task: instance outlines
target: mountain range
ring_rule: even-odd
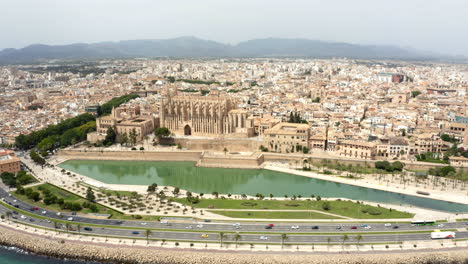
[[[66,60],[110,58],[163,57],[299,57],[320,58],[343,57],[358,59],[388,59],[411,60],[436,60],[450,58],[437,54],[394,46],[382,45],[363,45],[340,42],[328,42],[319,40],[272,38],[250,40],[234,45],[225,44],[218,42],[191,37],[181,37],[170,39],[140,40],[130,40],[114,42],[80,43],[65,45],[50,45],[36,44],[18,49],[9,48],[0,51],[0,64],[40,62],[53,59]]]

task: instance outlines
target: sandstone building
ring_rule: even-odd
[[[166,127],[172,132],[177,135],[193,136],[206,136],[213,137],[225,135],[229,135],[229,137],[250,137],[254,135],[254,127],[253,120],[249,115],[248,110],[237,109],[234,103],[229,97],[219,96],[169,96],[161,102],[159,114],[161,127]]]
[[[20,158],[16,157],[14,152],[9,150],[4,149],[0,149],[0,174],[4,172],[6,172],[15,173],[20,171]]]

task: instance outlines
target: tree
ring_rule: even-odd
[[[137,140],[137,136],[136,129],[134,128],[130,130],[129,137],[129,142],[132,146],[136,144]]]
[[[328,247],[329,247],[332,240],[331,237],[327,237],[327,243]]]
[[[90,202],[94,202],[96,199],[96,197],[91,187],[88,187],[86,194],[86,199],[90,201]]]
[[[342,236],[342,245],[344,245],[344,244],[348,239],[349,241],[349,236],[345,234],[345,235]]]
[[[404,166],[405,166],[405,164],[399,161],[396,161],[392,163],[393,170],[398,171],[402,171]]]
[[[238,242],[241,238],[241,236],[237,231],[234,236],[234,239],[236,243],[236,249],[238,246]]]
[[[284,246],[284,241],[288,239],[288,238],[287,234],[283,233],[281,235],[281,239],[282,249]]]
[[[76,227],[78,232],[80,235],[81,229],[81,225],[79,224],[78,223]]]
[[[125,132],[121,135],[120,135],[119,139],[119,143],[123,146],[127,144],[129,139],[128,140],[128,136],[126,132]]]
[[[364,237],[360,234],[356,236],[356,241],[357,239],[358,244],[360,244],[360,242],[363,238]]]
[[[223,232],[220,232],[219,234],[220,246],[221,248],[223,244],[223,240],[226,239],[227,235]]]
[[[147,240],[147,244],[149,244],[149,235],[150,237],[152,235],[152,231],[148,229],[146,230],[145,231],[145,235]]]
[[[412,91],[411,94],[412,98],[414,98],[421,94],[421,92],[419,91]]]
[[[180,190],[180,188],[179,187],[175,187],[173,191],[173,195],[174,193],[175,195],[179,194]]]
[[[226,149],[225,147],[224,150],[223,150],[225,154],[226,155],[228,151],[227,147]]]
[[[103,143],[105,146],[109,146],[115,143],[116,138],[116,134],[115,130],[112,126],[107,129],[106,136],[103,142]]]
[[[158,127],[160,128],[156,128],[154,132],[155,135],[158,139],[159,142],[161,139],[161,138],[168,137],[172,134],[171,133],[169,129],[165,127]]]
[[[326,211],[329,211],[331,208],[331,206],[329,202],[327,201],[326,201],[322,203],[322,209]]]
[[[52,137],[48,137],[39,142],[40,143],[36,147],[42,151],[50,151],[54,149],[55,142]]]

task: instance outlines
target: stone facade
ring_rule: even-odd
[[[0,149],[0,174],[4,172],[6,172],[15,173],[20,171],[20,161],[18,157],[16,157],[14,152],[9,150],[4,149]]]
[[[374,159],[376,155],[376,144],[371,142],[367,142],[350,140],[345,140],[339,143],[338,155],[342,156],[352,158],[368,160]]]
[[[295,152],[301,152],[304,147],[310,148],[309,147],[310,126],[306,124],[288,123],[284,122],[278,124],[270,129],[265,130],[264,137],[264,141],[263,145],[271,151],[274,152],[286,153]],[[298,146],[300,146],[298,150]]]
[[[236,109],[234,102],[229,97],[219,96],[177,96],[173,97],[170,96],[162,101],[160,107],[160,119],[161,127],[166,127],[172,132],[177,135],[218,137],[224,135],[229,135],[229,137],[250,137],[254,135],[253,118],[250,117],[247,110]]]
[[[118,137],[126,132],[127,136],[133,129],[137,136],[137,140],[139,141],[143,140],[144,136],[152,133],[157,126],[157,120],[152,114],[148,114],[148,112],[144,112],[140,111],[140,107],[119,107],[113,109],[111,115],[97,118],[96,123],[97,131],[97,135],[89,136],[87,141],[97,140],[103,138],[107,133],[108,128],[112,126],[115,130]]]

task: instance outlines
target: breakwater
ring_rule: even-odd
[[[207,263],[256,264],[284,264],[304,263],[319,264],[331,263],[358,264],[376,263],[383,264],[412,264],[443,264],[468,263],[468,249],[424,252],[418,251],[405,252],[407,251],[355,254],[336,253],[330,254],[323,253],[317,254],[296,252],[290,252],[279,254],[241,251],[243,252],[226,252],[214,250],[197,250],[172,249],[138,246],[123,246],[74,241],[54,238],[53,236],[44,236],[34,235],[10,228],[0,227],[0,245],[17,247],[39,255],[43,255],[57,258],[78,259],[78,260],[125,264],[148,264],[152,263],[165,264],[203,264]]]

